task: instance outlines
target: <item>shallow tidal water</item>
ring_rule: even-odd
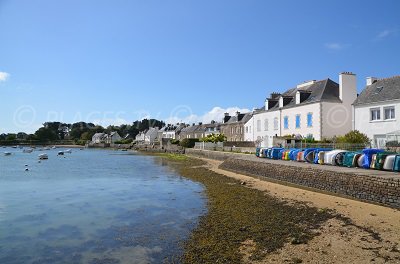
[[[0,264],[22,263],[161,263],[166,259],[173,259],[182,254],[181,243],[187,239],[206,209],[206,201],[203,196],[203,185],[183,178],[160,158],[119,151],[101,150],[86,150],[73,149],[71,154],[56,156],[59,149],[43,151],[49,155],[49,159],[38,162],[38,155],[44,152],[23,153],[20,149],[0,148]],[[3,156],[4,151],[13,152],[11,156]]]

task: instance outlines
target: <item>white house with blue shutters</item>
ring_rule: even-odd
[[[265,101],[264,108],[254,111],[253,118],[245,124],[245,139],[248,141],[254,141],[259,142],[262,147],[272,147],[274,137],[289,135],[295,135],[303,138],[308,137],[312,137],[317,140],[347,134],[352,128],[352,104],[357,97],[356,78],[355,74],[347,72],[339,74],[339,84],[330,79],[315,81],[308,81],[288,90],[281,94],[277,93],[273,93]]]

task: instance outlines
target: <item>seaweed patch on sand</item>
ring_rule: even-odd
[[[315,236],[319,234],[316,230],[328,220],[335,217],[334,213],[328,210],[321,210],[299,203],[290,205],[271,196],[261,191],[245,187],[241,182],[211,171],[201,166],[203,162],[196,159],[190,158],[175,162],[170,165],[176,167],[182,176],[201,183],[206,187],[206,194],[208,198],[208,213],[201,217],[198,225],[184,245],[184,253],[181,257],[181,263],[241,263],[244,257],[243,247],[251,241],[251,250],[246,250],[248,260],[259,260],[271,253],[283,247],[286,243],[299,244],[306,243]]]

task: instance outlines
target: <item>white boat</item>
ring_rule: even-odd
[[[58,154],[59,155],[64,155],[64,152],[63,151],[59,151]]]
[[[10,156],[11,154],[11,152],[4,152],[5,157],[6,156]]]
[[[23,149],[23,153],[32,153],[33,151],[33,149],[31,148],[26,148],[28,149]]]
[[[72,153],[72,150],[70,149],[68,149],[63,152],[65,153]]]
[[[48,155],[45,153],[41,154],[37,157],[41,160],[45,160],[48,159]]]
[[[341,152],[345,152],[345,150],[340,150],[336,149],[334,150],[325,152],[324,155],[324,164],[331,165],[335,165],[335,158],[337,154]]]
[[[50,150],[50,147],[44,147],[43,150]]]
[[[54,146],[53,145],[52,149],[56,149],[58,147]]]

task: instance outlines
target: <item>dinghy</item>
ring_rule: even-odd
[[[385,162],[384,160],[383,170],[393,171],[394,163],[396,156],[397,155],[388,155],[385,160]]]
[[[39,160],[47,160],[48,159],[48,155],[45,153],[43,153],[38,156]]]

